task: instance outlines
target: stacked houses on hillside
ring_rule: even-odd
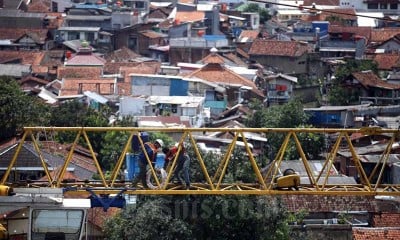
[[[287,103],[295,97],[302,97],[304,101],[325,103],[325,96],[334,82],[334,70],[349,59],[369,59],[377,64],[378,71],[354,72],[346,81],[347,87],[357,93],[358,106],[327,106],[304,109],[313,116],[310,121],[314,126],[335,127],[357,127],[373,125],[394,128],[399,128],[400,70],[400,28],[398,18],[400,5],[397,1],[337,0],[271,1],[267,3],[247,1],[197,1],[105,0],[0,0],[0,74],[16,78],[23,90],[54,106],[68,100],[79,99],[96,109],[106,105],[112,109],[117,117],[134,116],[138,127],[156,123],[160,126],[201,127],[242,126],[250,111],[247,105],[255,98],[266,107]],[[400,211],[389,212],[378,200],[363,209],[369,213],[362,217],[370,228],[364,229],[355,224],[353,230],[353,239],[367,239],[359,236],[400,234]],[[82,180],[92,178],[96,171],[81,156],[87,154],[87,148],[74,154],[69,177]],[[312,210],[311,199],[291,197],[284,199],[292,211],[303,206],[321,215],[344,210],[337,206],[332,208],[327,202],[335,202],[334,198],[324,200],[326,205]],[[339,152],[336,167],[339,174],[351,175],[355,179],[351,157],[344,150]],[[393,148],[384,181],[399,182],[397,148]],[[363,165],[374,162],[383,149],[369,147],[372,140],[367,136],[353,136],[355,142],[367,137],[369,151],[362,152]],[[55,172],[61,163],[56,151],[49,145],[46,157]],[[29,174],[19,176],[20,180],[40,179],[44,174],[28,162]],[[247,3],[257,4],[268,12],[270,19],[256,12],[243,12]],[[255,151],[261,152],[266,141],[261,135],[254,139]],[[5,157],[13,145],[7,144],[0,149],[0,158]],[[32,153],[32,146],[28,144],[24,146],[24,154]],[[217,136],[204,136],[203,144]],[[374,141],[384,141],[384,136],[376,136]],[[389,215],[398,221],[388,223]],[[64,151],[69,146],[57,146]],[[350,199],[349,204],[359,204]],[[364,210],[354,206],[354,211]]]

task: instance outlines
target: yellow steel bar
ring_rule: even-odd
[[[193,147],[200,165],[203,172],[205,178],[209,185],[212,191],[213,189],[214,191],[215,187],[209,175],[203,159],[198,148],[195,140],[193,137],[192,133],[188,131],[188,134]]]
[[[333,147],[329,153],[327,158],[321,170],[316,179],[317,184],[318,183],[320,178],[328,164],[329,162],[329,166],[327,171],[327,175],[328,175],[334,162],[334,158],[335,158],[340,146],[341,140],[342,142],[343,133],[340,133],[338,137],[335,142],[335,143]],[[325,178],[322,188],[322,190],[327,183],[327,178]]]
[[[169,169],[165,183],[163,187],[163,189],[167,189],[166,188],[171,178],[174,173],[175,169],[178,159],[179,155],[182,150],[183,143],[185,139],[188,135],[188,132],[186,131],[185,130],[181,137],[178,144],[178,149],[173,159],[172,163],[167,164],[170,165],[169,168]]]
[[[245,147],[246,150],[250,160],[252,166],[257,178],[259,182],[265,190],[266,187],[267,188],[266,184],[262,176],[258,166],[253,156],[253,154],[250,148],[246,138],[243,132],[241,131],[239,131],[240,134],[243,140]]]
[[[259,133],[276,132],[281,132],[286,133],[290,131],[298,133],[298,132],[321,133],[338,133],[342,132],[351,133],[356,133],[361,131],[363,129],[357,128],[348,129],[338,128],[237,128],[242,131],[247,132]],[[90,132],[117,131],[143,131],[143,128],[135,127],[24,127],[25,130],[29,130],[36,131],[44,129],[49,129],[56,131],[77,131],[84,130]],[[186,130],[193,132],[223,132],[232,131],[232,129],[222,128],[191,128]],[[181,132],[183,128],[175,128],[147,127],[145,131],[169,133],[173,132]],[[373,131],[378,134],[387,133],[393,133],[399,131],[396,129],[384,129],[378,128]]]
[[[87,135],[86,131],[83,131],[83,136],[86,142],[92,157],[92,161],[93,160],[99,175],[104,186],[108,186],[107,185],[105,178],[105,177],[99,163],[95,154],[93,148],[91,144],[88,136]]]
[[[2,178],[1,183],[3,185],[5,184],[13,167],[14,167],[16,161],[21,150],[26,138],[29,135],[27,134],[31,134],[31,131],[29,130],[27,131],[25,131],[20,141],[12,158],[9,164],[7,169]]]
[[[37,143],[36,139],[32,133],[30,135],[32,139],[32,142],[37,153],[41,162],[41,164],[48,179],[48,181],[50,185],[52,184],[53,180],[50,174],[47,166],[44,159],[41,151]]]
[[[357,153],[356,152],[354,148],[348,133],[345,133],[344,135],[346,139],[349,146],[349,151],[350,149],[353,159],[353,160],[358,170],[358,172],[361,176],[361,181],[364,181],[363,184],[367,186],[369,191],[371,191],[371,185],[361,164]]]
[[[131,132],[123,149],[116,164],[113,169],[110,180],[110,186],[113,186],[115,183],[116,179],[124,161],[125,161],[128,150],[134,134],[135,134],[135,132]],[[140,137],[140,133],[138,132],[137,131],[138,137]]]
[[[62,182],[65,172],[72,158],[73,154],[73,153],[78,142],[81,134],[82,134],[83,128],[81,128],[81,130],[77,132],[77,134],[69,152],[65,161],[61,169],[61,170],[58,175],[56,183],[56,187],[59,187],[61,182]]]
[[[300,142],[297,136],[293,131],[292,134],[293,138],[294,138],[298,153],[299,153],[302,160],[304,166],[306,170],[310,183],[314,185],[317,190],[319,190],[319,187],[315,180],[315,178],[312,171],[307,159],[303,150]]]
[[[372,177],[376,174],[377,169],[378,169],[380,164],[382,164],[381,169],[376,182],[375,189],[376,189],[381,182],[382,177],[384,169],[385,169],[387,161],[390,155],[391,150],[396,138],[396,134],[393,134],[392,137],[389,142],[379,160],[376,164],[369,177],[368,176],[368,180],[371,182],[372,181]]]
[[[178,189],[174,190],[140,190],[128,189],[123,193],[134,195],[302,195],[325,196],[377,196],[381,195],[386,196],[400,196],[400,192],[383,192],[361,191],[356,191],[348,189],[344,190],[328,191],[302,191],[280,190],[238,190],[182,190]],[[98,188],[93,190],[94,193],[99,194],[116,194],[120,193],[121,189],[106,189],[102,190]],[[78,191],[68,192],[69,196],[87,194],[87,190],[82,190]]]
[[[147,153],[146,149],[142,140],[141,137],[138,137],[138,139],[142,149],[142,151],[147,161],[149,167],[156,183],[157,187],[160,188],[160,183],[158,179],[154,168],[152,162],[149,157]],[[140,159],[139,160],[140,162]]]
[[[223,179],[225,176],[226,170],[228,166],[229,162],[231,158],[232,153],[238,137],[238,133],[236,132],[233,139],[232,140],[228,149],[226,153],[224,158],[225,160],[224,165],[223,167],[217,183],[216,189],[219,189]]]
[[[236,132],[235,135],[233,139],[226,152],[226,153],[220,163],[215,173],[213,178],[212,179],[213,182],[217,181],[217,180],[223,173],[224,167],[227,161],[229,161],[231,157],[231,153],[233,152],[235,146],[236,145],[232,143],[235,142],[236,142],[238,136]]]
[[[288,145],[290,138],[290,133],[287,133],[287,134],[278,152],[278,153],[273,162],[271,162],[266,175],[264,178],[265,180],[269,177],[271,177],[271,180],[268,189],[271,189],[274,183],[274,180],[276,177],[285,153],[285,151]],[[271,175],[272,173],[272,177]]]

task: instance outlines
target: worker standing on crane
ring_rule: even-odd
[[[186,152],[184,147],[183,145],[181,149],[179,152],[173,178],[176,178],[182,186],[184,182],[185,183],[185,187],[186,189],[190,189],[190,179],[189,174],[190,158]],[[165,156],[164,169],[166,169],[170,163],[174,160],[179,149],[179,145],[176,145],[170,148],[163,149]]]
[[[153,167],[155,166],[155,164],[157,156],[158,149],[162,148],[163,146],[163,141],[160,139],[158,139],[153,142],[155,143],[148,142],[144,143],[145,153],[142,149],[138,157],[139,174],[135,176],[133,180],[132,181],[132,187],[137,187],[138,182],[141,181],[143,186],[143,188],[148,189],[147,183],[146,180],[146,176],[148,163],[145,152],[146,152]]]

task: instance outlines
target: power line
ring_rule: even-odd
[[[375,19],[384,21],[395,22],[400,22],[400,20],[383,18],[381,17],[371,16],[359,14],[356,14],[341,12],[336,11],[327,9],[318,9],[314,7],[316,6],[312,7],[300,6],[282,3],[268,1],[266,0],[250,0],[253,2],[267,3],[268,4],[283,6],[294,8],[300,8],[308,10],[324,12],[333,14],[338,15],[345,15],[349,16],[362,17]]]

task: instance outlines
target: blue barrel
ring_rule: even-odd
[[[127,173],[126,180],[132,180],[134,176],[135,176],[139,173],[139,169],[137,161],[138,157],[138,154],[136,154],[128,153],[126,156],[126,167]]]
[[[139,154],[128,153],[126,156],[126,175],[125,177],[127,181],[128,181],[132,180],[135,176],[139,174],[138,158]],[[157,155],[155,167],[158,168],[163,168],[165,160],[165,155],[162,153],[158,153]]]

